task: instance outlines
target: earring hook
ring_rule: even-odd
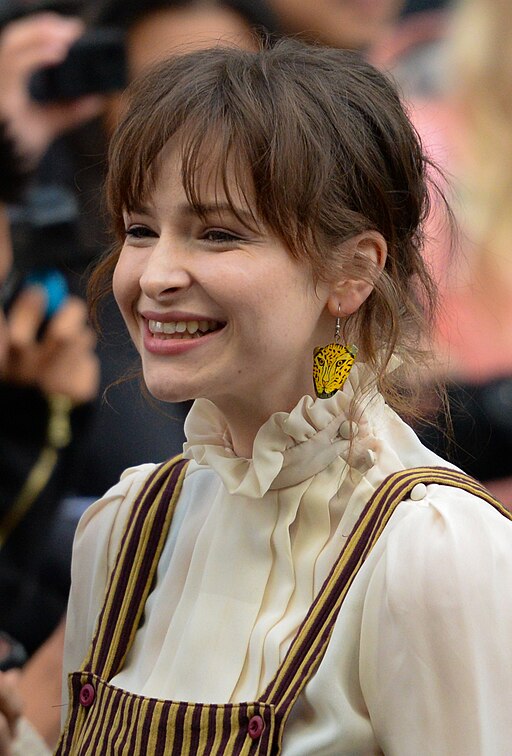
[[[338,305],[338,313],[336,318],[334,339],[335,343],[340,343],[341,323],[340,309],[340,305]]]

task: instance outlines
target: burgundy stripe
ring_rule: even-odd
[[[118,626],[118,620],[122,605],[126,598],[127,584],[130,577],[130,569],[120,569],[110,605],[110,612],[105,621],[102,616],[101,622],[104,626],[104,633],[99,652],[95,673],[102,676],[112,641],[113,635]],[[154,480],[143,502],[140,495],[138,499],[140,506],[127,548],[124,564],[127,567],[133,563],[141,538],[141,534],[151,507],[162,486],[162,482],[160,478]],[[180,460],[173,467],[165,488],[164,495],[156,515],[159,527],[152,528],[152,538],[155,533],[157,538],[161,536],[161,522],[165,517],[169,501],[182,468],[186,464],[186,460]],[[148,579],[148,570],[153,562],[154,552],[148,548],[138,572],[137,587],[145,585]],[[120,638],[128,641],[136,612],[139,607],[131,603]],[[115,657],[109,678],[119,671],[120,659],[123,659],[128,649],[122,644],[118,644]],[[113,573],[113,579],[115,579],[117,571],[117,561]],[[147,483],[144,488],[148,489]]]
[[[159,714],[160,713],[157,730],[157,740],[155,748],[155,756],[159,756],[166,752],[166,741],[171,729],[169,724],[171,708],[171,703],[167,701],[162,703]]]
[[[353,528],[350,536],[308,612],[297,633],[298,636],[313,613],[319,613],[299,649],[294,641],[283,664],[287,670],[272,698],[272,702],[282,701],[279,705],[280,710],[294,698],[298,689],[302,689],[309,678],[308,673],[317,666],[319,656],[328,642],[342,603],[333,611],[345,585],[350,584],[355,577],[354,571],[360,559],[364,561],[373,545],[372,537],[379,528],[391,505],[404,499],[406,495],[422,477],[420,473],[415,477],[412,470],[406,470],[388,477],[381,483],[365,506]],[[348,562],[329,591],[328,587],[344,553],[354,539],[358,528],[373,505],[374,500],[383,494],[383,499],[368,525],[363,536],[359,540]],[[288,687],[303,663],[305,658],[316,646],[318,650],[312,652],[302,671],[301,679],[296,682],[293,690],[283,699]],[[269,702],[269,695],[275,681],[272,681],[260,700]],[[428,469],[427,473],[439,475],[440,469]],[[447,476],[446,480],[452,485],[458,485],[460,478],[456,482]]]
[[[93,706],[85,711],[85,716],[83,722],[79,740],[80,746],[79,754],[86,753],[90,748],[91,743],[97,730],[95,727],[98,718],[97,711],[97,707],[93,705]],[[87,682],[91,683],[96,689],[96,685],[92,678],[88,678]]]
[[[121,540],[121,545],[119,549],[114,567],[111,574],[107,591],[107,595],[109,594],[113,583],[116,578],[121,554],[130,533],[130,529],[134,521],[139,515],[139,510],[145,496],[153,486],[156,490],[154,495],[156,495],[158,488],[158,480],[155,484],[155,479],[161,474],[162,466],[158,466],[151,474],[139,492],[132,506],[129,518]],[[111,630],[107,625],[102,638],[102,649],[100,649],[100,662],[97,666],[102,670],[104,663],[104,659],[106,652],[102,653],[105,647],[108,649],[112,634]],[[104,604],[98,623],[98,630],[92,642],[92,649],[90,657],[93,656],[99,641],[100,630],[103,626],[104,622],[104,617],[107,611],[106,604]],[[118,579],[123,581],[125,589],[128,576],[121,575]],[[86,671],[91,671],[89,666]]]
[[[96,721],[92,712],[88,710],[85,715],[84,719],[82,721],[82,727],[79,733],[79,740],[78,740],[80,748],[76,753],[80,754],[87,753],[88,750],[95,732],[93,726]]]
[[[151,486],[145,486],[147,494],[144,499],[139,501],[139,507],[131,533],[131,539],[127,544],[124,564],[129,565],[133,563],[142,532],[152,505],[162,486],[162,469],[159,469],[160,475],[153,480]],[[107,620],[105,630],[105,640],[102,644],[98,658],[98,668],[103,671],[112,638],[126,593],[128,581],[130,577],[130,569],[123,569],[118,576],[110,606],[110,614]],[[144,567],[138,572],[141,580]],[[131,629],[127,622],[124,626]],[[118,670],[114,667],[114,674]],[[121,637],[125,638],[125,632]]]
[[[142,733],[141,737],[140,752],[142,754],[149,754],[148,746],[156,703],[157,703],[155,699],[150,699],[141,725]]]
[[[299,629],[298,634],[319,605],[318,614],[300,648],[294,643],[288,652],[289,660],[287,671],[273,697],[272,702],[279,702],[279,710],[283,712],[296,695],[298,690],[303,688],[324,652],[343,601],[336,607],[336,603],[344,588],[352,583],[355,576],[354,572],[360,560],[364,562],[372,546],[372,536],[380,525],[391,504],[405,497],[407,490],[413,487],[418,480],[411,479],[411,471],[405,471],[398,479],[396,474],[386,479],[376,490],[364,508],[352,530],[351,534],[311,607]],[[370,510],[376,497],[383,493],[383,488],[385,492],[381,504],[370,520],[364,534],[357,543],[347,563],[329,592],[328,586],[345,550],[354,539],[358,528]],[[300,679],[295,684],[288,696],[284,697],[289,686],[302,664],[304,665]],[[408,481],[404,484],[401,477],[408,476]],[[311,655],[305,664],[304,659],[311,651]],[[262,700],[268,701],[268,695],[263,694]],[[272,684],[266,689],[270,691]]]
[[[213,747],[215,739],[216,731],[216,715],[217,705],[208,705],[208,724],[207,737],[204,752],[204,756],[209,756],[212,752]]]
[[[122,690],[103,687],[102,699],[101,701],[102,705],[100,714],[95,716],[94,730],[96,737],[90,750],[92,754],[96,755],[106,751],[105,747],[108,742],[109,747],[108,752],[115,753],[113,746],[113,730],[115,718],[124,698]],[[107,718],[106,713],[110,705],[110,710]]]
[[[81,686],[80,677],[80,673],[73,673],[71,680],[71,693],[68,705],[71,709],[70,714],[68,711],[68,717],[66,734],[65,738],[61,736],[61,740],[55,753],[55,756],[61,756],[64,754],[68,753],[71,746],[77,720],[79,707],[78,700],[79,693]]]
[[[137,754],[136,746],[139,724],[139,716],[142,700],[139,696],[133,695],[134,704],[130,719],[128,726],[129,734],[129,738],[127,742],[126,754]],[[125,751],[121,752],[125,754]]]
[[[133,590],[124,623],[124,630],[120,637],[126,640],[126,644],[118,644],[112,663],[112,674],[117,674],[128,651],[127,644],[130,638],[131,631],[137,621],[137,616],[144,608],[141,604],[144,597],[152,587],[154,574],[158,565],[159,553],[158,546],[162,539],[165,520],[167,516],[169,505],[182,469],[186,462],[186,460],[174,466],[167,482],[152,525],[147,545],[138,571],[136,584]],[[138,549],[143,522],[141,517],[141,528],[135,533],[126,556],[125,566],[132,564]],[[122,604],[126,597],[125,593],[118,593],[119,611],[114,613],[115,606],[113,601],[111,619],[116,618],[119,614]],[[128,569],[122,571],[128,573]]]
[[[232,706],[226,705],[219,707],[222,711],[223,715],[222,720],[222,733],[220,742],[217,753],[222,754],[230,752],[226,750],[229,743],[231,732],[231,714]]]
[[[174,723],[173,732],[174,738],[173,743],[172,756],[180,756],[186,753],[183,744],[184,720],[187,709],[187,704],[183,702],[179,702],[178,709],[174,718]]]
[[[297,695],[297,691],[303,688],[310,676],[311,671],[315,668],[328,642],[341,605],[329,620],[326,628],[323,632],[319,626],[328,619],[327,614],[332,608],[344,585],[345,579],[353,581],[355,575],[350,579],[348,566],[353,567],[355,559],[361,557],[364,562],[372,546],[372,538],[381,525],[389,510],[390,505],[404,500],[418,482],[439,484],[460,487],[461,483],[466,482],[476,488],[475,495],[480,495],[501,511],[499,504],[478,482],[468,476],[443,468],[418,468],[416,477],[411,469],[389,476],[374,493],[352,531],[354,533],[376,497],[383,494],[383,498],[377,512],[377,517],[370,521],[371,534],[366,538],[362,548],[357,546],[352,557],[334,587],[334,596],[328,597],[326,604],[319,611],[318,617],[304,641],[303,649],[296,649],[299,659],[293,661],[273,699],[276,701],[285,694],[286,689],[309,650],[316,647],[302,670],[301,680],[297,682],[286,698],[280,702],[279,709],[284,712]],[[317,598],[318,600],[326,587],[325,582]],[[307,616],[314,611],[315,601]],[[268,696],[264,694],[261,700],[268,700]],[[327,584],[333,572],[327,579]],[[271,688],[272,682],[267,690]]]
[[[96,754],[102,752],[98,749],[104,745],[104,741],[108,736],[110,732],[110,719],[106,717],[106,713],[108,706],[114,695],[115,691],[107,688],[100,691],[96,681],[91,678],[89,682],[93,685],[96,690],[96,698],[91,708],[87,710],[87,718],[82,732],[80,752]],[[102,704],[99,710],[98,704]]]
[[[136,702],[136,697],[125,693],[124,697],[125,707],[127,711],[126,721],[127,723],[122,731],[122,735],[117,752],[120,754],[125,754],[130,752],[127,749],[128,741],[131,731],[131,727],[134,717],[134,710]]]
[[[248,711],[248,706],[245,702],[238,705],[238,727],[236,733],[231,732],[233,739],[230,749],[230,753],[239,754],[248,738],[247,734],[248,724],[250,717]]]
[[[200,739],[201,731],[200,727],[202,706],[199,704],[195,704],[193,710],[191,722],[191,742],[190,751],[194,754],[198,752],[200,743]]]
[[[118,746],[118,741],[122,738],[123,734],[122,726],[125,718],[125,714],[128,708],[128,697],[125,693],[118,696],[118,704],[116,703],[119,720],[118,724],[115,730],[112,734],[111,740],[113,753],[119,753],[121,752]],[[129,716],[126,716],[126,721],[130,721]]]
[[[283,665],[287,670],[271,699],[269,694],[274,682],[270,683],[260,700],[270,703],[276,703],[281,700],[304,658],[310,651],[312,647],[325,641],[325,633],[323,627],[336,602],[345,583],[350,577],[365,549],[366,545],[362,538],[359,539],[350,558],[338,577],[336,582],[329,591],[329,583],[338,566],[344,552],[355,538],[355,533],[360,523],[370,508],[374,497],[380,489],[377,489],[361,514],[339,557],[333,566],[299,628],[297,634],[298,636],[314,612],[318,611],[318,615],[299,648],[294,640],[288,652]],[[336,617],[332,619],[333,624]]]

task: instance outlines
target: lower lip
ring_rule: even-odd
[[[182,354],[194,349],[199,346],[207,344],[221,332],[223,328],[208,333],[198,338],[182,339],[163,338],[156,336],[150,332],[147,321],[144,321],[144,328],[143,341],[145,350],[150,353],[156,355],[170,356]]]

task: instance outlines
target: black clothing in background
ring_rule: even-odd
[[[480,481],[492,481],[512,476],[512,378],[502,378],[481,384],[464,384],[448,386],[448,398],[453,430],[452,439],[446,432],[446,424],[440,415],[436,420],[436,425],[423,428],[419,431],[419,436],[427,446],[446,458]]]
[[[65,609],[69,587],[69,567],[71,542],[52,539],[59,502],[70,486],[71,456],[78,453],[79,441],[86,431],[92,410],[91,405],[84,405],[70,413],[71,443],[58,451],[56,466],[49,465],[50,477],[31,505],[25,515],[13,529],[6,527],[12,507],[47,443],[48,423],[50,415],[47,400],[35,389],[0,383],[0,529],[3,542],[0,546],[0,629],[7,632],[22,643],[30,655],[45,640],[59,622]],[[54,565],[50,571],[47,566],[50,562]]]

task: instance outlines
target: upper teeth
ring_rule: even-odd
[[[179,321],[163,322],[155,320],[149,320],[149,330],[153,333],[163,333],[167,334],[182,333],[186,331],[191,334],[195,334],[198,330],[204,332],[218,328],[218,323],[215,321],[208,321],[204,320],[200,321],[195,320],[189,321]]]

